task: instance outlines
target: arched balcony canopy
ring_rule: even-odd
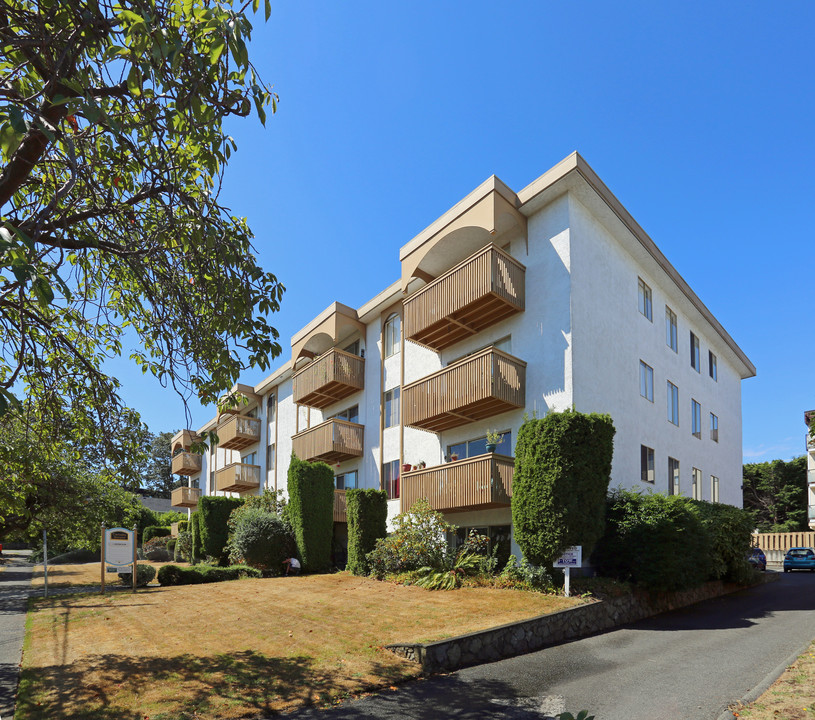
[[[356,310],[341,303],[335,302],[304,328],[292,337],[292,370],[301,358],[307,358],[312,359],[337,346],[344,340],[349,339],[354,333],[359,332],[364,340],[365,334],[365,325],[359,320]]]

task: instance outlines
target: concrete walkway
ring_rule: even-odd
[[[0,571],[0,718],[13,718],[20,671],[26,614],[27,600],[31,591],[31,582],[33,566],[27,561],[31,551],[17,550],[4,550],[3,557],[7,562]]]

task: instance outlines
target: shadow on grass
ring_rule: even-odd
[[[142,720],[148,714],[152,720],[190,720],[203,717],[245,717],[305,705],[325,703],[346,689],[347,678],[340,673],[327,672],[316,668],[311,657],[271,657],[249,650],[210,657],[197,657],[187,654],[166,658],[125,658],[114,655],[97,655],[69,665],[58,665],[24,669],[21,676],[15,720],[79,719],[90,720]],[[375,664],[369,671],[388,686],[405,678],[401,667]]]

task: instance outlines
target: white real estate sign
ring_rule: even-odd
[[[132,530],[128,530],[124,528],[112,528],[105,530],[105,541],[104,556],[106,564],[119,567],[124,566],[131,566],[133,563],[133,548],[134,534]]]
[[[582,546],[573,546],[566,549],[563,553],[553,564],[553,568],[575,568],[582,567]]]

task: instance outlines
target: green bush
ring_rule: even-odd
[[[178,522],[178,527],[177,529],[179,534],[182,532],[188,532],[190,523],[189,520],[182,520]]]
[[[354,575],[367,575],[370,569],[366,557],[376,546],[377,541],[387,536],[387,492],[373,489],[351,489],[346,492],[348,535],[348,560],[346,569]]]
[[[152,510],[140,504],[131,512],[131,523],[136,525],[139,539],[143,539],[144,530],[149,526],[157,526],[161,525],[158,514]]]
[[[175,547],[175,550],[173,560],[176,562],[184,561],[191,562],[192,541],[192,536],[190,532],[185,531],[179,533]]]
[[[141,587],[150,583],[156,576],[156,570],[154,566],[139,564],[137,566],[136,579],[137,587]],[[132,586],[132,572],[127,573],[119,573],[119,581],[126,586]]]
[[[244,502],[241,498],[210,496],[202,496],[199,503],[199,518],[198,523],[201,542],[201,555],[210,558],[218,564],[226,564],[228,558],[226,548],[228,537],[228,529],[227,525],[230,513]]]
[[[324,572],[331,568],[331,548],[333,529],[334,479],[332,469],[324,463],[320,462],[313,463],[302,461],[293,454],[288,472],[288,485],[289,499],[286,516],[291,525],[300,559],[304,570],[314,572]]]
[[[590,559],[601,575],[635,583],[650,590],[680,590],[698,586],[707,580],[711,573],[710,557],[712,544],[711,537],[692,507],[692,500],[681,496],[667,496],[659,494],[643,494],[634,491],[618,489],[608,497],[606,515],[606,532]]]
[[[158,522],[154,523],[157,525],[168,527],[172,525],[173,523],[187,520],[187,515],[186,511],[180,511],[172,510],[161,513],[157,513]]]
[[[448,552],[447,533],[455,532],[456,527],[447,523],[441,513],[432,509],[425,498],[416,501],[410,509],[394,518],[394,533],[377,541],[375,548],[365,557],[372,575],[380,579],[390,573],[406,572],[424,567],[440,570],[444,568]]]
[[[511,503],[514,536],[525,557],[534,564],[549,568],[568,546],[581,545],[587,556],[604,532],[604,513],[612,462],[614,429],[610,415],[586,414],[570,410],[565,412],[552,412],[540,419],[527,419],[520,428],[515,449],[515,465]]]
[[[158,570],[158,581],[162,586],[175,585],[197,584],[235,580],[245,578],[260,578],[262,574],[260,570],[246,566],[238,565],[226,567],[203,565],[184,567],[173,565],[165,565]]]
[[[231,557],[241,558],[245,564],[263,570],[268,570],[275,575],[282,575],[284,560],[293,554],[295,545],[293,536],[287,525],[276,515],[255,506],[241,512],[231,541]]]
[[[167,551],[172,558],[175,554],[175,550],[177,542],[177,538],[171,538],[167,543],[166,547]]]
[[[742,583],[748,582],[753,575],[747,559],[751,546],[751,538],[753,526],[753,519],[749,511],[723,504],[704,501],[690,501],[690,510],[696,514],[707,531],[712,544],[708,554],[711,560],[709,578]]]
[[[265,488],[262,494],[247,497],[242,504],[232,510],[227,523],[228,538],[226,551],[230,564],[240,564],[244,561],[240,551],[234,547],[233,538],[238,524],[243,513],[258,509],[276,515],[282,519],[286,526],[291,531],[290,523],[282,515],[287,503],[281,490],[275,491]],[[295,551],[292,549],[290,555]]]
[[[200,531],[200,515],[198,509],[192,513],[190,521],[191,547],[191,553],[190,562],[193,564],[203,559],[202,552],[202,545]]]
[[[171,535],[171,528],[160,526],[152,525],[145,528],[141,538],[143,545],[152,539],[158,537],[167,537]]]
[[[171,560],[171,554],[168,550],[168,545],[171,539],[169,536],[155,537],[143,544],[142,549],[143,555],[145,559],[155,562],[165,562]]]

